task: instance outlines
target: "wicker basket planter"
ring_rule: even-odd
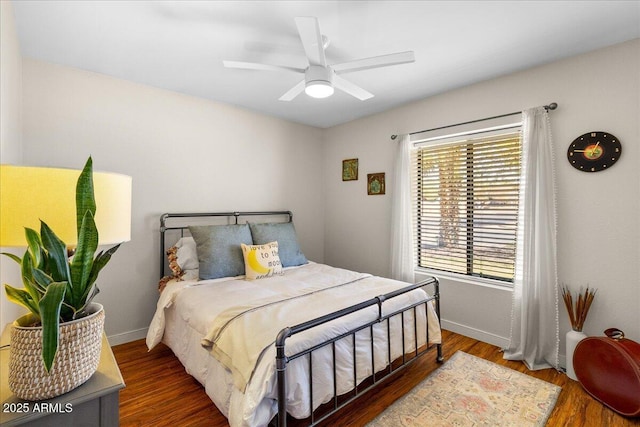
[[[92,302],[87,311],[91,314],[83,318],[61,324],[59,346],[51,371],[46,373],[42,357],[42,328],[21,326],[29,323],[30,315],[22,316],[13,323],[10,345],[9,364],[9,388],[19,398],[26,400],[38,400],[49,399],[73,390],[88,380],[97,370],[100,358],[105,315],[102,305]]]

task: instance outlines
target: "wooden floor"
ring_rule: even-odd
[[[127,387],[120,392],[120,426],[213,426],[229,426],[226,420],[205,393],[203,387],[186,372],[171,350],[161,344],[149,353],[143,340],[112,347]],[[547,426],[592,426],[596,427],[615,426],[640,426],[640,419],[629,419],[618,415],[590,397],[577,382],[570,380],[567,376],[552,369],[531,372],[520,362],[505,361],[497,347],[443,330],[445,360],[459,350],[561,386],[562,390]],[[431,355],[427,356],[396,376],[380,389],[369,393],[345,409],[340,417],[329,420],[326,424],[332,426],[363,426],[398,398],[403,395],[439,366]]]

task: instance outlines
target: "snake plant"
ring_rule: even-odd
[[[5,283],[5,290],[9,300],[27,308],[36,319],[36,324],[23,326],[42,326],[42,356],[47,373],[51,370],[59,346],[59,324],[84,317],[88,306],[99,291],[95,283],[99,273],[105,266],[120,245],[115,246],[96,255],[98,244],[98,232],[94,219],[96,208],[93,184],[92,159],[89,157],[78,179],[76,187],[77,245],[73,256],[69,257],[66,245],[45,222],[41,221],[40,233],[25,227],[25,233],[28,247],[22,258],[8,253],[2,253],[20,264],[22,279],[24,288],[17,289]]]

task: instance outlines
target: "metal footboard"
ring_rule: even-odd
[[[435,346],[429,345],[428,304],[433,303],[440,323],[439,283],[436,278],[430,278],[416,284],[385,294],[321,317],[281,330],[276,339],[276,361],[278,404],[277,426],[283,427],[287,425],[286,399],[287,395],[287,365],[292,361],[306,355],[309,355],[309,405],[310,411],[309,426],[316,425],[379,384],[393,374],[408,366]],[[285,346],[286,340],[292,336],[372,306],[378,306],[378,315],[374,320],[358,326],[340,335],[291,355],[286,355]],[[331,346],[333,366],[333,397],[329,408],[316,417],[313,405],[313,373],[312,368],[313,352],[326,347]],[[354,387],[349,396],[341,399],[338,395],[336,376],[336,341],[352,336],[354,362],[353,371]],[[370,378],[371,383],[360,388],[357,381],[356,346],[356,333],[366,329],[370,330],[371,360],[372,374]],[[383,316],[383,303],[393,298],[419,288],[427,287],[432,284],[434,289],[430,297]],[[387,321],[386,335],[389,365],[383,370],[376,372],[374,361],[374,340],[373,325]],[[396,316],[401,316],[402,356],[397,360],[391,361],[391,344],[390,319]],[[413,336],[415,340],[415,348],[412,357],[408,357],[405,347],[405,335],[404,316],[413,310]],[[421,347],[418,344],[417,307],[425,305],[425,325],[426,335],[425,345]],[[443,361],[442,344],[436,344],[436,361]]]

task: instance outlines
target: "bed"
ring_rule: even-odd
[[[439,315],[439,287],[435,277],[412,284],[333,267],[307,260],[299,248],[291,211],[263,212],[179,213],[162,215],[160,223],[161,292],[147,336],[147,345],[150,351],[161,341],[170,347],[189,373],[203,385],[207,394],[233,426],[285,425],[292,420],[301,425],[316,425],[424,354],[435,353],[436,360],[442,361]]]

